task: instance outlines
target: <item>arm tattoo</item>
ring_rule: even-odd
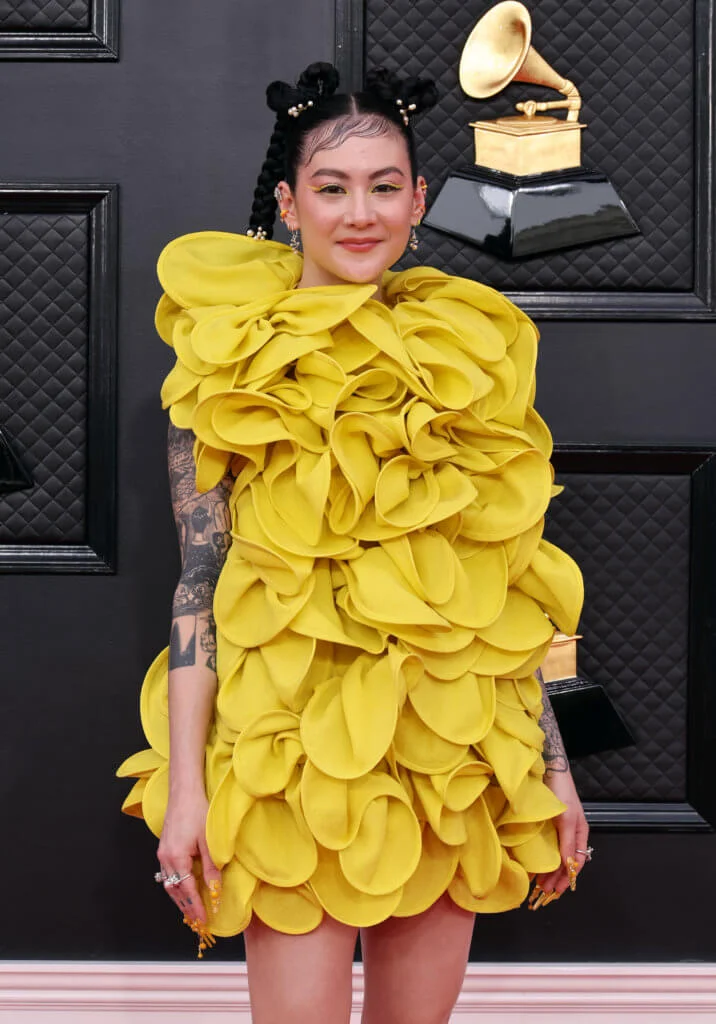
[[[169,668],[195,665],[198,652],[205,665],[216,671],[216,627],[212,612],[214,591],[231,542],[229,500],[234,478],[228,473],[215,488],[205,493],[197,493],[195,479],[196,468],[193,454],[194,436],[193,431],[178,429],[170,422],[168,436],[168,459],[171,495],[182,560],[182,571],[174,594],[169,652]]]
[[[537,669],[535,673],[541,685],[543,697],[543,713],[538,723],[545,733],[544,744],[542,754],[545,764],[546,772],[561,773],[570,772],[570,765],[564,747],[557,721],[547,692],[541,670]]]

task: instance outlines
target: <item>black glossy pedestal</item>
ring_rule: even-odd
[[[502,259],[517,259],[536,254],[641,233],[606,176],[602,173],[582,168],[525,176],[516,176],[475,166],[450,173],[423,222],[428,226],[466,240]]]
[[[0,495],[11,493],[18,490],[27,489],[33,486],[33,479],[24,467],[11,446],[9,438],[5,432],[0,427]]]
[[[568,757],[579,757],[598,752],[634,745],[636,740],[603,687],[579,676],[546,683],[546,690],[557,721],[566,752]]]

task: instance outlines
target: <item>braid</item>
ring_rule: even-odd
[[[254,233],[261,227],[269,239],[273,237],[273,227],[278,203],[273,193],[277,184],[285,175],[286,129],[284,117],[278,114],[263,165],[256,184],[249,225]]]

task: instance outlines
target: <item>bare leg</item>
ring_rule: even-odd
[[[314,1024],[319,1021],[329,1024],[349,1024],[352,998],[352,964],[357,931],[326,916],[317,929],[304,935],[288,935],[271,929],[254,916],[245,933],[246,955],[253,1024]]]
[[[361,931],[365,978],[365,999],[362,1024],[447,1024],[461,988],[468,956],[475,915],[462,910],[446,894],[423,913],[410,918],[391,918],[376,926]]]

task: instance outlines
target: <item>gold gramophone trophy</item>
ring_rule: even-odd
[[[527,8],[516,0],[505,0],[489,10],[475,25],[463,49],[459,70],[460,85],[468,95],[480,99],[490,98],[514,80],[549,87],[563,94],[563,99],[546,102],[527,100],[515,104],[520,115],[471,122],[475,143],[475,166],[451,172],[425,219],[426,225],[469,241],[499,257],[508,259],[640,233],[605,174],[581,166],[581,134],[586,126],[578,120],[582,101],[576,85],[553,69],[531,46],[531,20]],[[561,108],[567,108],[566,119],[540,113]]]

